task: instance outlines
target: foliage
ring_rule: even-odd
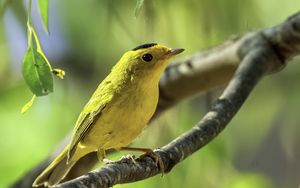
[[[20,74],[21,61],[16,57],[23,56],[27,47],[24,31],[20,29],[26,21],[20,21],[25,17],[15,3],[9,4],[0,22],[0,59],[0,120],[2,136],[0,138],[0,187],[6,187],[23,175],[47,156],[72,128],[80,111],[94,90],[123,52],[145,42],[154,41],[173,47],[184,47],[187,55],[221,43],[233,35],[277,24],[299,9],[299,2],[292,0],[285,1],[284,5],[270,0],[253,0],[249,1],[227,0],[220,1],[194,0],[153,0],[152,14],[145,14],[149,9],[147,1],[145,0],[137,18],[133,14],[138,1],[108,0],[94,0],[90,1],[72,0],[50,0],[49,16],[50,36],[44,36],[43,26],[36,17],[33,5],[32,23],[43,47],[43,51],[51,63],[51,67],[62,66],[69,73],[64,82],[55,82],[55,92],[44,98],[36,98],[37,102],[24,117],[19,114],[20,104],[31,96]],[[269,185],[275,187],[297,187],[299,183],[299,127],[300,88],[298,83],[300,66],[299,59],[295,59],[286,69],[279,74],[265,78],[257,87],[241,110],[221,135],[202,150],[196,153],[163,177],[155,177],[145,181],[123,185],[116,187],[221,187],[251,187]],[[206,111],[204,97],[198,97],[190,101],[186,101],[168,112],[154,125],[148,128],[135,142],[134,146],[160,147],[189,128]],[[108,158],[113,159],[129,153],[123,152]],[[15,28],[13,24],[20,26]],[[33,47],[37,51],[35,43]]]
[[[49,32],[48,17],[48,13],[49,1],[47,0],[38,0],[38,3],[41,16],[43,21],[44,27],[47,32]]]
[[[135,11],[135,15],[137,18],[139,14],[144,3],[144,0],[137,0],[136,7],[135,5],[135,10],[134,13]]]
[[[23,76],[27,84],[31,91],[34,95],[30,101],[24,105],[21,111],[24,114],[32,105],[36,96],[42,96],[47,95],[53,91],[53,79],[52,74],[53,70],[41,47],[38,37],[34,28],[31,23],[31,12],[32,0],[29,0],[29,7],[27,23],[28,41],[28,48],[25,54],[23,59],[22,70]],[[48,32],[48,0],[39,0],[39,7],[45,28]],[[61,72],[59,77],[63,79],[64,71],[57,69],[59,70],[54,72]]]

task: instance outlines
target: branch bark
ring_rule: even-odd
[[[164,173],[168,172],[178,163],[205,145],[220,133],[226,126],[242,105],[253,88],[263,75],[281,70],[287,60],[289,60],[300,53],[300,13],[298,13],[288,19],[283,23],[277,26],[259,31],[248,33],[238,38],[233,39],[218,47],[205,52],[195,54],[176,64],[170,66],[164,74],[160,82],[160,98],[157,110],[153,118],[157,117],[164,111],[182,100],[199,93],[227,83],[231,79],[229,84],[211,109],[200,122],[187,132],[177,138],[167,145],[155,151],[161,158],[164,164]],[[61,184],[54,187],[109,187],[121,183],[133,182],[151,177],[161,172],[151,157],[141,157],[133,161],[126,159],[121,160],[113,164],[109,164],[99,169],[73,180]],[[91,153],[82,159],[72,170],[73,174],[76,176],[87,170],[86,166],[91,166],[97,162],[95,153]],[[49,161],[51,161],[51,157],[35,169],[11,187],[21,187],[25,181],[32,182],[36,176],[32,177],[32,174],[37,175],[40,171],[42,166],[47,166]]]

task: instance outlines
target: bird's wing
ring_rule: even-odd
[[[86,113],[84,113],[80,114],[79,118],[76,125],[75,131],[72,138],[68,153],[68,161],[70,161],[74,154],[75,153],[77,144],[83,139],[88,132],[93,126],[97,121],[101,115],[106,106],[106,104],[103,104],[101,105],[93,111]]]

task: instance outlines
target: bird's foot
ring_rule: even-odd
[[[107,158],[104,158],[103,161],[105,165],[110,164],[112,164],[116,162]]]
[[[153,159],[154,159],[156,166],[157,166],[163,175],[164,172],[164,164],[162,160],[162,159],[159,154],[155,153],[155,151],[151,150],[148,151],[142,155],[140,156],[143,157],[149,157]]]
[[[122,163],[136,163],[135,160],[135,156],[133,155],[129,155],[129,154],[125,156],[120,157],[122,158],[120,159],[115,161],[107,159],[108,158],[103,159],[103,161],[105,164],[109,164]]]
[[[163,174],[164,170],[164,164],[159,154],[155,153],[156,152],[151,149],[147,148],[141,148],[127,147],[124,147],[120,148],[121,150],[134,151],[140,152],[144,152],[144,154],[140,157],[149,157],[153,159],[154,159],[156,165]]]

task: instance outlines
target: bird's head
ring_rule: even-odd
[[[156,76],[154,75],[160,76],[166,67],[170,59],[185,50],[183,49],[173,49],[154,43],[148,43],[139,46],[125,53],[120,60],[118,64],[121,64],[122,68],[126,68],[126,71],[128,71],[136,75],[143,75]]]

